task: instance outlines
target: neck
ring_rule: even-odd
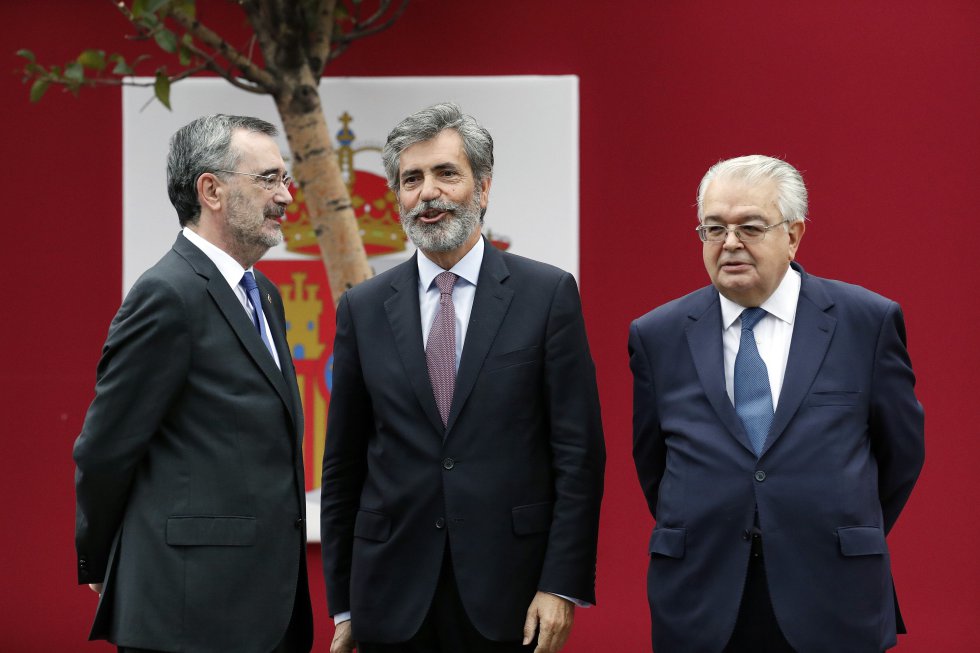
[[[208,223],[200,219],[197,224],[187,225],[192,231],[228,254],[246,270],[250,268],[261,259],[268,250],[265,246],[252,243],[242,243],[217,229],[209,228]]]

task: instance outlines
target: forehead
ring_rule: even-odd
[[[752,181],[727,177],[712,179],[705,191],[703,209],[705,219],[745,219],[753,217],[768,218],[778,217],[778,189],[775,181],[768,179]]]
[[[431,139],[413,144],[404,150],[399,157],[399,171],[404,172],[410,170],[424,170],[447,165],[453,165],[468,170],[470,166],[460,135],[454,129],[445,129]]]
[[[263,133],[238,129],[232,134],[232,146],[240,158],[240,165],[254,167],[263,171],[274,171],[285,167],[278,145],[273,138]]]

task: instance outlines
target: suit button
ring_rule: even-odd
[[[86,569],[87,567],[87,560],[83,559],[79,560],[79,565],[80,569]]]
[[[454,468],[455,462],[452,458],[448,457],[442,460],[442,465],[445,470],[450,470]]]
[[[763,470],[759,470],[754,473],[754,479],[758,482],[763,482],[766,478],[766,474]]]
[[[298,529],[302,529],[303,527],[304,521],[302,518],[298,518],[295,523],[295,528]]]
[[[443,529],[445,526],[445,520],[442,516],[435,521],[435,527],[438,529]]]

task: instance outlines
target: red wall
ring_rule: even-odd
[[[803,171],[812,195],[812,218],[799,258],[810,272],[866,285],[902,303],[928,426],[928,460],[918,488],[890,538],[896,581],[911,634],[900,640],[903,653],[973,651],[980,596],[976,544],[980,402],[970,394],[978,366],[975,206],[980,104],[977,35],[980,6],[972,0],[897,1],[829,0],[817,3],[623,0],[619,3],[416,0],[395,28],[356,45],[329,70],[332,75],[396,75],[577,74],[581,81],[581,284],[592,346],[598,367],[609,456],[598,574],[599,607],[580,611],[568,652],[649,651],[645,587],[646,544],[650,525],[630,461],[630,381],[625,347],[628,322],[652,307],[706,283],[694,230],[694,191],[703,171],[719,158],[754,152],[783,156]],[[2,551],[5,608],[0,613],[0,648],[6,651],[108,651],[104,644],[84,644],[96,597],[75,585],[71,446],[92,395],[95,365],[121,286],[121,110],[118,90],[84,91],[78,99],[55,91],[34,107],[19,82],[16,48],[31,47],[47,62],[64,62],[86,47],[136,52],[136,46],[120,38],[127,25],[108,3],[40,0],[1,3],[0,22],[6,54],[0,56],[6,170],[11,173],[2,261],[6,271],[2,296],[0,386],[4,507]],[[322,581],[313,573],[320,652],[329,638]],[[240,32],[241,21],[219,2],[223,28]]]

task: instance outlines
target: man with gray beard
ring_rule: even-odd
[[[312,646],[312,620],[305,559],[305,489],[302,453],[303,414],[285,329],[283,304],[275,285],[252,266],[282,239],[280,220],[292,196],[273,124],[250,117],[214,115],[197,119],[173,134],[167,161],[167,188],[182,229],[170,251],[136,281],[112,322],[99,365],[94,398],[74,448],[76,470],[78,578],[101,596],[90,638],[110,640],[122,653],[164,651],[267,653],[306,653]]]
[[[406,118],[389,134],[383,155],[389,186],[397,193],[403,227],[419,251],[412,259],[346,292],[338,305],[332,388],[323,465],[321,520],[323,561],[330,612],[337,624],[331,653],[387,653],[556,652],[563,647],[571,628],[575,605],[594,605],[596,547],[605,457],[597,389],[575,279],[565,271],[494,249],[480,234],[491,182],[493,158],[491,135],[455,105],[441,103]]]

